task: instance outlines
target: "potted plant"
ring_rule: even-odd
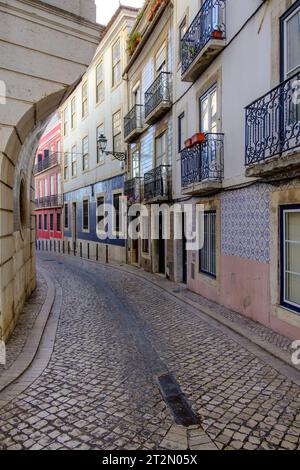
[[[133,55],[134,52],[137,46],[138,46],[142,39],[142,36],[140,32],[134,32],[130,35],[128,43],[128,50],[130,55]]]
[[[193,145],[192,138],[190,138],[186,140],[185,143],[185,148],[189,148]]]
[[[204,141],[205,141],[205,133],[201,132],[197,133],[192,137],[192,144],[195,145],[200,143]]]
[[[215,39],[221,39],[223,38],[223,34],[222,31],[218,30],[214,30],[213,32],[212,30],[212,37]]]

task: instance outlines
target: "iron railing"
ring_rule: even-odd
[[[51,153],[53,154],[45,155],[43,159],[35,165],[34,172],[36,174],[46,170],[51,167],[56,165],[60,163],[60,153]]]
[[[222,181],[224,172],[224,135],[220,133],[213,134],[206,134],[206,137],[204,141],[189,148],[184,149],[181,153],[181,169],[182,187],[184,188],[192,184],[204,181],[213,181],[218,182]]]
[[[148,172],[144,174],[144,199],[149,200],[159,198],[169,199],[171,195],[171,165],[161,165]]]
[[[38,209],[49,207],[59,207],[63,205],[63,199],[62,194],[57,194],[55,195],[49,196],[37,199],[35,199],[35,208]]]
[[[246,156],[245,154],[246,166],[254,164],[300,146],[300,108],[299,97],[300,71],[297,74],[283,82],[269,92],[246,107]]]
[[[143,106],[141,105],[135,105],[124,118],[124,135],[125,139],[134,131],[137,129],[141,129],[142,127],[142,110]]]
[[[143,178],[139,177],[136,177],[129,180],[125,181],[124,186],[124,195],[127,197],[128,203],[132,204],[141,202],[141,197],[142,191],[141,193],[142,187],[142,182]]]
[[[211,39],[226,39],[225,7],[226,5],[226,0],[206,0],[204,3],[188,29],[181,42],[182,46],[182,74],[184,74],[195,60],[200,52]]]
[[[161,72],[153,83],[145,93],[145,117],[147,118],[160,104],[164,103],[168,104],[171,100],[171,95],[170,91],[171,87],[170,81],[171,73],[169,72]]]

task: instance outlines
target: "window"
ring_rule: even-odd
[[[44,179],[44,196],[47,197],[48,197],[48,180],[46,179]]]
[[[140,175],[140,154],[138,149],[135,149],[132,153],[132,177],[134,178],[138,178]]]
[[[167,164],[166,163],[166,134],[165,132],[155,139],[155,165],[156,167]]]
[[[202,250],[200,250],[200,256],[199,263],[200,271],[213,277],[216,277],[216,211],[208,211],[204,213],[204,244]]]
[[[60,195],[62,191],[61,180],[61,173],[58,173],[57,176],[57,194]]]
[[[48,219],[47,214],[44,214],[44,231],[47,231],[48,229]]]
[[[296,312],[300,313],[300,240],[300,205],[293,206],[285,206],[281,207],[281,304]]]
[[[98,147],[98,142],[100,135],[104,135],[104,126],[105,125],[101,124],[97,127],[96,134],[97,142],[96,140],[97,156],[97,164],[105,162],[104,161],[104,155],[100,150]]]
[[[122,194],[120,193],[113,195],[113,199],[114,215],[114,230],[118,236],[119,232],[120,234],[121,228],[121,210],[120,199],[122,196]]]
[[[113,151],[120,152],[122,151],[122,143],[121,124],[121,111],[117,111],[113,116]]]
[[[185,116],[184,111],[178,118],[178,153],[180,153],[182,151],[184,142],[185,140],[185,127],[184,129],[185,121]]]
[[[84,199],[83,202],[83,222],[82,226],[83,230],[88,231],[89,229],[89,201],[88,199]]]
[[[71,128],[74,129],[76,125],[76,97],[73,97],[71,103]]]
[[[61,232],[61,214],[59,213],[57,213],[56,218],[56,228],[57,232]]]
[[[59,139],[56,143],[56,146],[57,160],[59,164],[61,161],[61,142]]]
[[[182,40],[187,30],[187,25],[186,16],[181,23],[179,27],[179,44],[178,48],[179,54],[179,62],[183,61],[182,60]]]
[[[214,86],[205,94],[200,98],[200,131],[206,133],[217,133],[217,126],[218,128],[217,121],[217,88],[218,87]]]
[[[55,153],[55,149],[54,144],[51,144],[50,147],[50,155],[53,155]]]
[[[96,103],[97,103],[101,102],[104,98],[104,85],[103,68],[103,64],[102,62],[98,64],[96,68]]]
[[[69,173],[68,158],[68,154],[66,151],[64,154],[64,180],[67,180],[69,177]]]
[[[43,196],[43,181],[41,180],[39,180],[39,198],[41,199]]]
[[[99,196],[98,195],[97,200],[96,216],[97,230],[100,232],[105,233],[107,228],[105,224],[105,200],[104,196]]]
[[[87,82],[85,82],[82,87],[82,118],[84,118],[87,116],[88,112],[88,86]]]
[[[121,78],[121,44],[120,39],[113,45],[112,52],[112,85],[113,87],[117,85],[120,82]]]
[[[83,171],[84,171],[88,170],[89,166],[89,143],[88,136],[86,136],[82,141],[82,167]]]
[[[50,178],[50,196],[53,196],[55,193],[54,175],[51,175]]]
[[[162,72],[166,71],[166,45],[163,45],[163,46],[159,51],[156,56],[155,60],[156,68],[156,74],[157,76]]]
[[[300,6],[299,2],[295,2],[297,3],[292,7],[292,13],[289,9],[282,19],[282,29],[283,53],[283,62],[284,76],[281,78],[286,79],[294,75],[298,71],[300,71]]]
[[[64,206],[64,228],[67,229],[68,229],[69,225],[69,208],[67,202]]]
[[[39,214],[38,219],[38,229],[41,230],[42,230],[42,214]]]
[[[52,231],[53,233],[54,227],[54,217],[52,212],[50,215],[50,231]]]
[[[77,159],[76,146],[74,146],[72,147],[71,156],[71,175],[72,177],[76,177],[77,175]]]
[[[63,112],[63,128],[64,136],[68,135],[67,134],[68,127],[68,123],[67,108],[65,108],[65,110]]]

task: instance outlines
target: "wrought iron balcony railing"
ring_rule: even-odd
[[[201,51],[211,39],[226,39],[225,10],[226,0],[206,0],[198,13],[194,19],[186,33],[182,39],[182,74],[184,74],[195,60]]]
[[[143,178],[139,177],[136,177],[129,180],[125,181],[124,188],[124,194],[127,198],[129,204],[132,204],[141,202],[142,194],[142,182]]]
[[[142,114],[143,106],[141,105],[135,105],[124,118],[124,138],[126,139],[132,134],[136,131],[141,130],[143,125],[142,120]]]
[[[181,168],[182,188],[185,188],[192,184],[208,181],[215,182],[221,182],[223,178],[224,168],[224,135],[220,133],[211,134],[206,134],[206,137],[204,141],[193,146],[193,147],[184,149],[181,153]]]
[[[46,170],[51,167],[56,165],[60,163],[60,154],[58,153],[53,153],[44,157],[44,159],[36,164],[34,169],[34,173],[36,174]]]
[[[300,71],[292,77],[282,83],[263,96],[246,107],[246,166],[260,162],[300,146],[300,114],[299,89]]]
[[[149,115],[151,115],[159,105],[165,105],[169,106],[171,102],[171,82],[170,84],[171,73],[167,72],[161,72],[154,82],[149,88],[145,94],[145,118],[147,119]]]
[[[37,199],[35,199],[35,209],[39,209],[51,207],[61,207],[63,204],[63,198],[62,194],[57,194],[55,195],[49,196]]]
[[[152,199],[169,199],[171,195],[171,166],[167,165],[161,165],[148,172],[144,174],[144,199],[148,201]]]

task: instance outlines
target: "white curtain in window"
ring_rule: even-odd
[[[291,75],[296,72],[299,67],[300,69],[300,9],[287,21],[287,74]]]

